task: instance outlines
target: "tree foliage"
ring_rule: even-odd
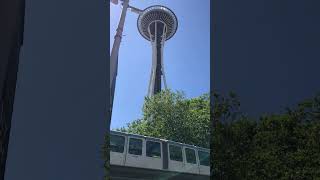
[[[210,110],[209,95],[205,94],[199,97],[187,99],[182,92],[174,92],[167,90],[160,93],[150,98],[146,97],[143,109],[143,115],[141,119],[136,120],[119,130],[131,133],[139,134],[167,139],[184,143],[197,145],[203,147],[211,147],[211,172],[214,179],[259,179],[263,180],[276,179],[320,179],[320,95],[316,95],[314,98],[308,99],[300,103],[295,108],[287,108],[283,113],[277,114],[271,114],[262,116],[257,119],[249,117],[240,111],[240,102],[235,93],[230,93],[226,96],[221,95],[214,93],[212,96],[213,104],[212,115],[213,121],[210,121]]]
[[[205,94],[199,97],[188,99],[185,96],[183,92],[173,92],[169,90],[165,90],[152,97],[146,97],[143,109],[143,117],[128,124],[126,128],[117,129],[121,131],[166,139],[184,143],[192,144],[203,147],[209,148],[210,142],[209,143],[210,135],[210,112],[209,95]]]
[[[287,109],[286,112],[279,114],[272,114],[263,116],[258,120],[254,120],[242,115],[237,118],[227,122],[222,120],[225,118],[217,113],[215,127],[213,128],[212,149],[212,155],[211,159],[212,165],[212,174],[214,178],[219,179],[319,179],[320,175],[320,118],[319,114],[320,110],[320,97],[319,95],[314,98],[307,100],[301,103],[294,109]],[[227,109],[228,113],[222,113],[228,117],[233,115],[232,109],[238,109],[237,105],[228,103],[230,108]],[[220,103],[216,103],[218,107]]]

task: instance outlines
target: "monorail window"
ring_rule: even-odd
[[[142,155],[142,141],[141,139],[131,138],[130,137],[129,146],[129,153],[135,155]]]
[[[187,163],[197,164],[196,159],[195,151],[194,150],[189,148],[185,148],[186,157]]]
[[[111,135],[110,138],[110,150],[113,152],[123,153],[124,151],[125,137],[117,135]]]
[[[171,160],[178,161],[182,162],[183,161],[182,152],[182,148],[180,146],[170,145],[169,144],[170,158]]]
[[[159,142],[147,141],[146,144],[146,155],[149,157],[159,157],[160,159],[161,155],[161,149],[160,144]]]
[[[199,158],[200,162],[200,165],[209,166],[210,162],[209,164],[209,153],[207,152],[202,151],[198,151]]]

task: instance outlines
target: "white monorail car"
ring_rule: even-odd
[[[194,146],[161,139],[126,133],[114,131],[111,131],[110,142],[110,164],[115,165],[135,167],[151,169],[166,170],[170,171],[181,172],[204,175],[210,175],[210,160],[209,162],[210,150],[208,149],[202,148]]]

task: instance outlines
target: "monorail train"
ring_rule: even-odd
[[[202,148],[194,146],[162,139],[149,137],[133,134],[126,133],[115,131],[111,131],[110,142],[110,164],[113,165],[127,166],[134,167],[151,169],[164,170],[204,175],[210,175],[210,160],[209,162],[210,150],[208,149]]]

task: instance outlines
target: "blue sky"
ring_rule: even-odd
[[[175,0],[132,0],[130,5],[141,9],[147,8],[152,5],[163,5],[168,7],[176,14],[179,24],[177,32],[171,39],[166,42],[164,50],[164,61],[165,71],[168,88],[175,90],[184,91],[188,98],[198,96],[209,91],[210,87],[210,6],[210,0],[197,1]],[[142,38],[137,29],[137,21],[138,15],[128,10],[119,55],[119,64],[111,127],[112,129],[126,126],[126,124],[142,116],[142,109],[144,98],[147,94],[149,80],[151,69],[151,47],[149,42]],[[121,11],[121,5],[110,4],[110,48],[112,46]]]

